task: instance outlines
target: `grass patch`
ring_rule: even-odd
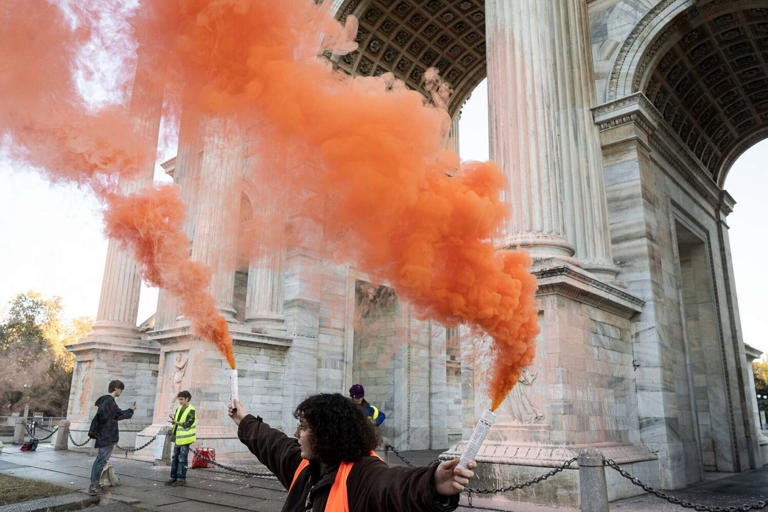
[[[0,505],[6,505],[36,499],[67,494],[75,491],[67,488],[43,482],[5,475],[0,475]]]

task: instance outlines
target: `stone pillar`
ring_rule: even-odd
[[[609,507],[608,496],[605,472],[602,454],[594,449],[588,449],[579,453],[578,457],[579,473],[580,503],[580,509],[584,512],[609,512]]]
[[[510,2],[493,0],[486,3],[488,76],[491,155],[508,175],[509,183],[505,196],[513,209],[506,235],[506,245],[526,247],[534,257],[544,258],[550,256],[578,263],[601,279],[612,281],[616,275],[611,256],[599,138],[590,113],[595,100],[586,6],[583,0],[556,0],[552,2],[525,0]]]
[[[56,434],[55,435],[55,440],[54,449],[58,451],[63,450],[67,450],[68,446],[70,426],[70,421],[65,419],[59,422],[59,426]]]
[[[613,281],[618,271],[612,262],[608,225],[602,159],[598,130],[594,124],[591,109],[596,103],[587,8],[585,0],[555,0],[551,2],[536,2],[551,7],[550,20],[545,27],[540,27],[542,32],[551,31],[554,56],[553,67],[556,102],[551,113],[558,132],[564,191],[564,215],[567,238],[575,248],[575,256],[581,266],[604,280]]]
[[[292,414],[296,406],[308,396],[317,392],[318,358],[318,343],[320,324],[321,302],[319,296],[320,291],[313,287],[310,280],[318,275],[320,261],[302,249],[292,249],[286,257],[286,282],[285,319],[288,335],[292,340],[285,358],[285,371],[283,385],[283,404],[282,418],[283,428],[286,433],[291,434],[296,422]]]
[[[433,321],[427,321],[430,365],[429,364],[429,381],[428,385],[429,399],[430,449],[443,449],[448,447],[448,433],[446,412],[448,408],[447,398],[446,337],[446,331],[445,327]]]
[[[23,444],[24,442],[26,431],[25,433],[26,416],[23,418],[20,417],[16,419],[16,423],[14,426],[13,440],[13,444]]]
[[[262,332],[279,331],[285,331],[283,306],[284,298],[283,251],[263,256],[256,256],[251,259],[248,276],[245,321],[256,331]]]
[[[110,240],[108,248],[97,315],[92,336],[107,336],[121,338],[135,338],[141,281],[137,265],[132,255],[121,248],[115,240]],[[145,59],[140,55],[131,100],[131,112],[133,119],[133,130],[139,137],[145,150],[144,154],[138,156],[139,173],[134,180],[121,180],[119,184],[120,192],[124,194],[135,192],[153,182],[155,160],[163,100],[163,84],[157,83],[156,78],[152,76],[146,66],[141,66]]]
[[[459,125],[461,117],[461,111],[459,111],[452,117],[450,130],[448,134],[447,147],[452,150],[457,154],[460,154],[460,138]]]
[[[503,198],[511,204],[511,215],[504,231],[504,245],[509,246],[523,246],[535,257],[569,259],[574,253],[573,244],[567,240],[563,211],[563,179],[556,128],[547,110],[554,100],[552,71],[550,2],[535,0],[488,0],[485,5],[489,118],[490,157],[499,164],[509,179]]]
[[[236,255],[240,197],[238,186],[245,160],[242,135],[234,120],[221,118],[203,120],[202,128],[202,154],[199,166],[199,173],[196,177],[194,201],[198,203],[193,214],[192,259],[210,267],[213,273],[210,289],[221,312],[230,319],[234,318],[234,275]]]
[[[152,420],[159,348],[136,329],[140,288],[140,279],[136,263],[131,255],[110,241],[108,249],[97,316],[93,331],[85,338],[67,348],[76,356],[68,407],[67,417],[71,422],[70,428],[75,439],[81,439],[87,432],[91,418],[96,410],[94,404],[98,397],[107,393],[108,382],[114,379],[121,379],[126,387],[119,404],[124,408],[135,399],[138,407],[132,419],[121,424],[121,445],[131,446],[135,433]],[[145,55],[140,52],[132,93],[130,110],[133,117],[134,131],[142,141],[143,154],[137,155],[139,172],[134,180],[122,180],[119,184],[120,193],[130,193],[152,183],[163,97],[164,84],[157,81],[157,76],[152,74]]]

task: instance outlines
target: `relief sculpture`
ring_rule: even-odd
[[[523,369],[519,378],[518,383],[511,391],[507,400],[508,407],[508,411],[513,420],[519,423],[526,424],[534,424],[541,423],[544,419],[544,414],[542,409],[537,405],[532,397],[533,391],[533,385],[537,377],[537,371],[530,366]]]
[[[189,359],[188,356],[181,352],[178,352],[175,357],[168,371],[169,378],[168,383],[170,384],[168,388],[170,392],[169,403],[168,409],[173,410],[175,407],[175,402],[177,394],[185,388],[183,384]]]

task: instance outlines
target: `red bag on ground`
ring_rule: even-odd
[[[199,456],[198,453],[204,457],[212,461],[215,461],[215,449],[202,447],[197,449],[194,453],[193,460],[190,469],[205,468],[213,467],[213,464],[211,464]]]

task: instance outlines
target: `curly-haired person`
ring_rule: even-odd
[[[239,400],[235,402],[236,408],[229,407],[229,415],[238,426],[238,437],[260,461],[274,473],[289,493],[281,511],[286,512],[388,512],[451,511],[457,508],[460,493],[474,475],[474,462],[469,463],[470,469],[457,468],[458,459],[418,468],[390,467],[374,454],[373,450],[377,443],[376,431],[359,407],[352,400],[339,394],[320,394],[309,397],[296,407],[294,414],[299,423],[292,438],[266,424],[261,418],[249,415]]]

